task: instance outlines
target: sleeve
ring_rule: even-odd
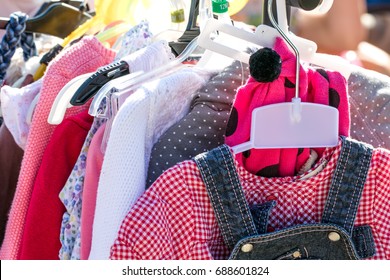
[[[191,253],[194,229],[193,200],[190,192],[186,185],[180,166],[176,165],[162,174],[154,183],[137,201],[123,221],[119,230],[117,238],[111,248],[110,259],[159,260],[171,260],[186,259]]]
[[[380,245],[379,247],[383,248],[385,255],[385,259],[390,259],[390,171],[390,152],[383,149],[378,149],[378,155],[376,155],[378,159],[378,168],[376,174],[376,190],[374,206],[374,226],[377,233],[379,239]],[[378,243],[376,247],[378,248]]]
[[[390,123],[389,111],[388,109],[390,105],[390,80],[389,76],[381,74],[377,72],[360,68],[356,68],[356,71],[352,73],[352,74],[348,81],[348,88],[350,104],[351,128],[351,137],[357,140],[369,143],[375,147],[380,147],[390,149],[389,127]]]

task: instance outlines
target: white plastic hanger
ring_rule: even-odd
[[[84,81],[90,77],[94,73],[87,73],[76,77],[69,81],[61,90],[57,95],[49,113],[48,122],[50,124],[60,124],[64,117],[67,109],[72,107],[70,101],[75,91],[82,85]]]
[[[109,82],[102,87],[95,96],[90,106],[89,111],[90,116],[101,116],[100,105],[103,100],[108,97],[110,93],[129,91],[136,86],[144,83],[158,77],[172,73],[172,71],[176,71],[180,68],[185,67],[192,67],[192,65],[184,64],[183,63],[194,51],[198,46],[197,41],[197,37],[189,43],[182,53],[169,63],[152,71],[148,72],[143,72],[141,71],[124,76]]]
[[[276,37],[280,37],[278,30],[267,25],[259,25],[253,33],[230,25],[220,21],[210,18],[206,23],[203,30],[200,35],[198,40],[199,46],[242,62],[248,64],[250,55],[234,48],[229,44],[222,44],[215,39],[215,33],[227,34],[253,44],[260,47],[266,47],[273,48]],[[315,42],[297,36],[288,30],[288,25],[286,11],[286,4],[285,0],[277,0],[278,22],[280,28],[299,50],[302,60],[320,66],[340,72],[347,80],[352,71],[349,62],[337,56],[316,53],[317,47]],[[333,2],[333,0],[324,0],[321,13],[327,11]]]
[[[314,103],[302,102],[299,96],[299,89],[300,57],[299,50],[290,39],[277,24],[272,14],[272,6],[273,0],[270,0],[268,4],[268,11],[271,22],[279,33],[286,41],[294,51],[296,55],[296,80],[295,97],[289,102],[269,105],[260,107],[253,110],[252,114],[251,133],[249,141],[232,147],[234,153],[240,153],[253,148],[259,149],[282,148],[335,147],[338,143],[338,122],[339,115],[337,109],[333,107]]]
[[[92,73],[87,73],[74,78],[65,85],[57,95],[55,100],[51,108],[48,119],[48,123],[56,125],[61,123],[65,115],[67,109],[73,106],[69,102],[73,95],[76,89],[81,86],[81,85]],[[40,96],[39,92],[33,100],[29,107],[26,117],[26,123],[31,124],[34,112]]]
[[[122,93],[126,93],[130,92],[139,85],[156,78],[164,76],[185,67],[192,67],[195,65],[187,64],[183,64],[198,48],[198,37],[195,37],[187,46],[176,58],[169,63],[152,71],[146,73],[140,72],[134,75],[130,75],[124,76],[109,82],[101,88],[95,96],[92,102],[88,113],[93,116],[99,116],[107,117],[101,110],[100,105],[102,101],[113,93],[116,93],[116,99]],[[200,0],[199,15],[200,33],[202,33],[202,26],[204,26],[203,22],[212,17],[211,2],[210,0]]]
[[[90,78],[95,72],[90,72],[92,73],[87,73],[76,77],[69,81],[61,90],[57,95],[55,100],[51,108],[48,119],[48,124],[57,124],[61,123],[65,115],[67,109],[72,107],[72,104],[70,102],[72,98],[76,92],[84,82]],[[126,61],[132,54],[124,57],[119,61]],[[119,81],[120,78],[114,80]]]

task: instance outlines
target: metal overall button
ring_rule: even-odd
[[[241,251],[245,253],[248,253],[252,251],[253,249],[253,245],[249,243],[246,244],[245,244],[241,247]]]
[[[292,257],[295,259],[301,258],[302,256],[302,255],[298,249],[297,251],[296,251],[292,253]]]
[[[336,232],[331,232],[328,234],[328,238],[332,241],[335,242],[340,240],[341,238],[340,234],[339,234]]]

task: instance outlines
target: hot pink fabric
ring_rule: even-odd
[[[268,83],[260,83],[250,77],[245,85],[239,88],[234,103],[227,129],[225,143],[232,146],[248,141],[250,137],[252,111],[257,107],[284,102],[290,102],[295,94],[295,70],[296,56],[290,51],[283,39],[278,38],[275,43],[274,49],[280,56],[282,60],[282,70],[280,75],[275,81]],[[311,67],[303,68],[301,65],[300,74],[300,83],[299,87],[300,97],[303,102],[310,102],[333,106],[339,110],[339,135],[349,136],[350,125],[349,106],[346,82],[345,78],[338,72]],[[295,175],[301,168],[308,159],[310,155],[310,149],[253,149],[237,155],[238,161],[251,173],[266,177],[282,177]],[[314,149],[321,155],[323,149]]]
[[[56,96],[65,84],[73,78],[82,74],[94,71],[99,67],[108,64],[112,62],[115,56],[115,52],[106,48],[94,37],[88,36],[77,43],[60,53],[50,64],[44,77],[39,101],[35,110],[28,138],[16,191],[10,212],[4,240],[0,253],[0,259],[17,259],[23,232],[27,210],[28,209],[35,180],[45,149],[56,126],[48,124],[47,120],[52,105]],[[68,109],[65,118],[79,113],[87,108],[88,105]]]
[[[84,181],[81,220],[81,237],[80,260],[88,260],[91,248],[93,225],[99,179],[104,157],[101,147],[105,130],[105,123],[98,130],[92,140],[88,152],[86,166],[86,173]]]

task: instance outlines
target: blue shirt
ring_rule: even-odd
[[[390,0],[366,0],[368,5],[372,5],[385,4],[390,4]]]
[[[368,12],[376,10],[379,10],[386,9],[386,10],[390,9],[390,0],[366,0]]]

